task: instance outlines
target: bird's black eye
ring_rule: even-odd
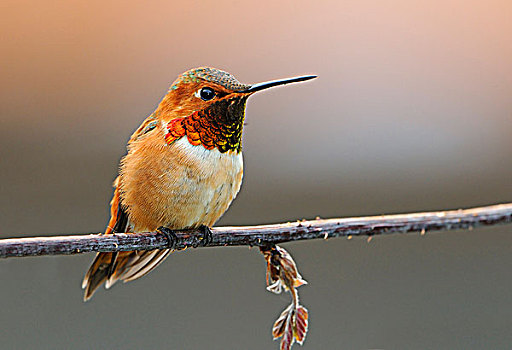
[[[203,87],[199,92],[199,94],[202,100],[207,101],[208,101],[214,98],[215,96],[215,91],[212,89],[208,87]]]

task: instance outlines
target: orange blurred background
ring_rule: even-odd
[[[0,237],[102,231],[108,219],[111,186],[128,137],[154,108],[177,75],[192,67],[207,65],[227,70],[243,82],[249,83],[303,74],[319,74],[316,81],[270,90],[249,99],[244,137],[245,176],[241,193],[219,224],[259,224],[316,217],[352,216],[465,207],[511,201],[512,65],[512,3],[508,1],[321,1],[317,2],[169,1],[2,1],[0,11]],[[509,348],[512,341],[508,325],[512,315],[510,292],[510,227],[495,227],[465,232],[373,238],[369,244],[363,239],[286,244],[310,285],[301,288],[302,301],[311,312],[311,328],[304,348],[315,349],[483,349]],[[1,337],[4,348],[73,349],[110,348],[247,349],[278,348],[269,335],[272,322],[289,301],[287,296],[275,297],[264,290],[264,262],[257,251],[243,248],[211,248],[174,254],[160,267],[142,280],[97,293],[91,303],[83,304],[79,283],[93,255],[0,260]]]

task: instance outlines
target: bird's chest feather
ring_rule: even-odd
[[[122,203],[127,209],[130,220],[136,231],[145,230],[153,230],[160,226],[175,228],[196,227],[202,224],[212,226],[226,210],[240,189],[243,172],[242,154],[233,151],[222,153],[215,149],[209,150],[200,145],[196,146],[191,145],[185,136],[169,145],[147,140],[139,145],[135,145],[122,162],[121,169]]]

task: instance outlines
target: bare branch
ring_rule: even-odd
[[[264,246],[291,241],[349,236],[370,236],[384,234],[418,232],[416,233],[444,230],[470,229],[476,227],[486,225],[508,224],[512,222],[512,203],[460,210],[349,218],[302,221],[281,224],[235,227],[220,227],[212,229],[212,238],[206,245],[202,244],[202,234],[197,231],[176,230],[177,240],[174,249],[205,246]],[[160,249],[168,248],[169,243],[165,235],[156,232],[148,233],[104,235],[95,234],[83,235],[4,239],[0,240],[0,258],[31,256],[72,254],[90,252],[101,252]]]

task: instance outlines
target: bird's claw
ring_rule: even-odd
[[[203,236],[201,240],[202,246],[206,246],[210,244],[211,243],[213,238],[211,229],[207,226],[205,225],[201,225],[200,227],[199,225],[199,230],[202,234]]]
[[[165,236],[168,242],[168,248],[173,250],[176,245],[178,239],[176,233],[172,230],[166,227],[162,226],[158,228],[157,227],[157,232],[160,233]]]

